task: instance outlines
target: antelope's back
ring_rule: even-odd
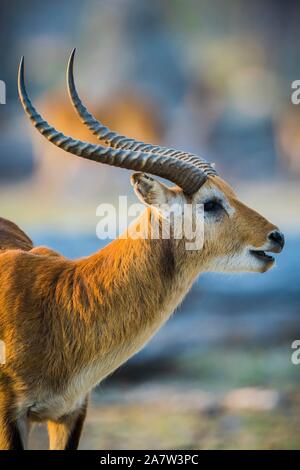
[[[30,238],[14,223],[6,219],[0,217],[0,252],[13,249],[20,249],[25,251],[29,251],[33,248],[33,244]]]

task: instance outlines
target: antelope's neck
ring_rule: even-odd
[[[76,408],[81,399],[94,387],[140,349],[169,317],[192,285],[196,272],[188,258],[186,251],[175,240],[161,239],[157,240],[141,239],[135,240],[130,237],[116,240],[94,255],[68,264],[68,269],[60,277],[60,281],[55,290],[60,300],[59,322],[55,328],[55,334],[64,339],[64,347],[58,354],[53,383],[59,383],[60,389],[53,392],[53,397],[49,399],[49,390],[45,391],[35,412],[46,419],[56,419]],[[55,374],[64,369],[64,378]],[[57,367],[60,360],[61,367]]]
[[[89,309],[93,318],[88,319],[96,326],[93,330],[98,349],[104,358],[108,354],[119,355],[117,362],[122,363],[143,346],[157,330],[169,317],[181,301],[190,288],[197,274],[196,270],[188,258],[179,241],[164,239],[153,240],[147,239],[135,239],[123,237],[114,241],[99,252],[79,263],[78,268],[88,297]],[[137,223],[143,223],[150,214],[147,210],[141,217]]]

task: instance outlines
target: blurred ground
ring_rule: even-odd
[[[300,403],[299,395],[290,396],[288,404],[277,409],[269,411],[243,410],[221,410],[204,412],[191,404],[189,409],[168,406],[165,400],[154,403],[124,404],[116,403],[109,405],[102,404],[98,406],[93,405],[90,409],[80,448],[97,450],[102,449],[220,449],[299,449],[299,433]],[[45,432],[41,434],[41,429],[37,427],[33,432],[31,443],[34,448],[47,448],[47,441]]]
[[[221,348],[216,353],[194,357],[192,362],[189,361],[188,372],[194,374],[194,382],[188,374],[184,364],[180,364],[179,369],[171,374],[164,372],[157,382],[148,379],[140,385],[119,383],[113,386],[109,385],[109,380],[93,395],[80,448],[85,449],[299,449],[300,437],[299,433],[300,403],[299,384],[288,382],[284,364],[270,372],[270,365],[274,360],[272,348],[266,355],[262,350],[246,354],[238,348],[230,352]],[[46,448],[47,440],[45,430],[37,426],[32,434],[31,445],[35,448]],[[212,381],[219,387],[249,383],[253,386],[211,392]],[[278,384],[278,388],[266,389],[252,385],[264,383]],[[225,355],[226,360],[220,360]],[[203,385],[208,385],[204,391]],[[276,354],[278,359],[280,350]]]

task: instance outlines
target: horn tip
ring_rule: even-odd
[[[20,61],[18,73],[18,81],[19,93],[22,88],[22,85],[24,81],[24,56],[22,56]]]
[[[76,53],[76,47],[74,47],[71,52],[69,62],[71,64],[73,64],[75,55]]]
[[[67,76],[70,81],[70,79],[73,73],[74,59],[76,51],[76,48],[73,48],[70,55],[67,68]]]
[[[68,91],[70,96],[72,96],[71,90],[75,88],[73,73],[74,65],[74,59],[76,51],[76,47],[75,49],[74,47],[70,55],[68,63],[67,68],[66,74]]]
[[[19,67],[19,72],[23,70],[24,68],[24,56],[22,56],[20,60]]]

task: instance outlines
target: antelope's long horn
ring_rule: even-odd
[[[76,89],[74,78],[74,60],[76,49],[73,49],[69,59],[67,70],[67,85],[70,98],[74,107],[82,121],[98,139],[115,148],[120,148],[125,150],[142,151],[148,153],[153,153],[173,157],[177,159],[189,162],[202,170],[208,175],[215,175],[217,174],[212,165],[194,154],[147,143],[130,138],[112,131],[95,118],[87,109],[83,104]]]
[[[24,76],[24,58],[22,58],[20,64],[18,78],[18,84],[19,94],[23,107],[33,124],[41,134],[58,147],[72,154],[91,160],[131,170],[146,172],[169,180],[181,187],[186,194],[191,194],[198,190],[207,179],[207,175],[200,168],[196,168],[193,164],[186,161],[182,161],[172,157],[160,155],[155,153],[151,154],[139,151],[116,149],[109,147],[105,147],[74,139],[63,134],[47,123],[36,110],[30,100],[26,90]]]

